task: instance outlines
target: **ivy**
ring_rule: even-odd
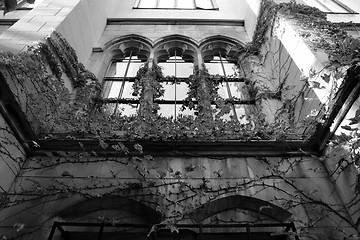
[[[134,96],[139,96],[140,100],[140,115],[145,117],[149,116],[156,114],[159,109],[159,107],[153,100],[160,97],[164,95],[164,90],[159,80],[162,79],[163,75],[160,67],[155,65],[149,68],[148,64],[146,64],[138,70],[136,78],[133,87],[134,92],[133,93]]]

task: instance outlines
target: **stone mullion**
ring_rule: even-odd
[[[156,111],[154,103],[154,97],[155,93],[153,87],[154,89],[152,82],[157,81],[156,79],[156,75],[152,74],[152,70],[148,69],[146,73],[147,74],[142,75],[140,80],[142,89],[140,97],[140,116],[145,117],[149,117],[154,116]]]
[[[199,70],[196,77],[198,78],[199,82],[197,89],[198,110],[198,118],[202,121],[206,123],[210,123],[213,119],[212,115],[211,100],[211,87],[210,80],[206,75],[204,71],[205,70]]]

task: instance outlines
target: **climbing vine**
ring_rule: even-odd
[[[129,148],[120,141],[109,143],[108,138],[133,141],[144,140],[171,141],[176,140],[270,140],[285,141],[291,139],[304,139],[304,136],[292,135],[291,125],[279,118],[269,124],[264,113],[254,113],[244,124],[234,119],[227,120],[220,118],[230,111],[224,99],[220,98],[217,90],[220,79],[212,79],[205,68],[197,69],[189,79],[189,92],[184,107],[196,110],[198,116],[180,116],[175,120],[157,115],[158,106],[153,101],[165,93],[158,80],[163,76],[159,68],[145,66],[139,70],[134,86],[134,96],[141,98],[139,114],[132,116],[106,114],[103,105],[106,101],[100,97],[101,87],[92,74],[86,71],[83,65],[79,63],[74,50],[58,33],[51,38],[19,55],[4,53],[0,57],[8,83],[25,113],[34,117],[33,126],[39,125],[38,136],[43,139],[71,138],[97,138],[99,146],[105,150],[116,151],[116,156],[108,156],[91,151],[71,152],[38,150],[29,158],[11,192],[0,193],[1,210],[19,206],[17,214],[32,212],[41,220],[40,228],[48,221],[57,218],[50,209],[63,200],[82,199],[103,199],[107,197],[126,197],[140,201],[154,208],[161,216],[161,222],[166,222],[175,229],[177,223],[192,221],[190,216],[193,211],[208,202],[227,196],[242,194],[257,198],[266,197],[269,202],[300,215],[292,217],[300,236],[310,238],[316,234],[317,239],[344,236],[341,227],[344,222],[354,233],[360,225],[348,218],[343,209],[356,206],[356,199],[345,206],[336,202],[328,202],[322,195],[323,191],[330,195],[328,190],[321,190],[320,180],[327,186],[326,168],[316,156],[289,158],[253,157],[249,158],[231,157],[199,157],[186,152],[183,159],[172,160],[172,156],[149,156],[138,142]],[[256,49],[266,41],[265,33],[274,19],[274,11],[270,1],[263,1],[262,12],[268,7],[269,13],[263,12],[257,31],[262,33],[256,36],[259,45],[252,48]],[[343,139],[350,142],[351,166],[355,166],[358,158],[358,129],[348,126],[352,134]],[[95,214],[75,220],[94,220],[95,215],[98,221],[116,223],[129,220],[117,215],[110,217]],[[269,220],[261,215],[270,209],[271,205],[262,205],[245,221],[256,223]],[[212,223],[242,223],[245,219],[229,217],[225,215],[217,214],[206,220]],[[294,11],[299,15],[310,12],[317,14],[312,8],[299,7],[293,3],[279,5],[282,11]],[[12,227],[23,237],[35,230],[28,227],[28,223],[18,222]],[[323,221],[330,221],[334,219],[339,220],[329,232],[316,233]],[[262,98],[281,100],[283,89],[279,89],[272,94],[263,94]],[[251,97],[259,96],[259,90],[251,80],[247,85]],[[76,92],[76,96],[72,96],[64,84],[65,72]],[[50,201],[56,203],[41,211],[37,207]],[[213,117],[212,103],[221,113]],[[314,184],[305,184],[301,181],[305,177]],[[359,124],[357,112],[352,123]],[[27,207],[31,201],[40,204]],[[63,216],[66,221],[74,216]],[[79,147],[84,148],[83,144],[79,141]],[[95,170],[101,169],[101,173],[93,172]],[[248,214],[245,210],[240,216]]]

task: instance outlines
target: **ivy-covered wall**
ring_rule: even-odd
[[[320,101],[315,93],[308,83],[299,66],[294,61],[288,51],[277,37],[273,36],[264,44],[261,51],[262,59],[262,63],[268,76],[267,82],[272,84],[263,91],[264,101],[277,100],[277,104],[271,104],[278,107],[274,109],[268,114],[275,117],[277,116],[288,119],[290,125],[291,125],[295,128],[295,132],[307,134],[309,122],[314,121],[314,118],[318,116],[322,106]],[[270,108],[265,106],[264,105],[263,109]]]
[[[4,198],[4,194],[9,190],[13,183],[21,168],[25,161],[26,155],[25,151],[22,147],[20,143],[19,143],[10,127],[0,113],[0,143],[1,141],[0,148],[0,199]]]
[[[125,223],[132,222],[139,223],[149,216],[143,215],[143,220],[122,212],[129,202],[110,207],[98,205],[108,198],[124,197],[133,199],[147,205],[159,212],[163,223],[191,223],[202,220],[206,223],[243,223],[249,221],[253,223],[276,222],[275,205],[292,213],[283,219],[283,221],[294,221],[301,239],[309,239],[316,234],[317,239],[338,239],[342,236],[341,229],[353,233],[348,215],[332,184],[322,163],[310,157],[288,158],[259,158],[253,157],[245,158],[231,157],[216,159],[209,157],[153,157],[141,155],[138,146],[131,149],[123,149],[128,152],[129,157],[110,157],[94,156],[90,153],[54,153],[54,156],[38,156],[29,158],[19,177],[11,193],[15,195],[11,203],[19,206],[11,211],[13,215],[4,222],[7,226],[17,224],[25,227],[18,233],[25,234],[29,229],[41,228],[45,234],[52,220],[72,221],[109,222]],[[215,213],[208,219],[208,213],[203,213],[202,217],[193,217],[196,209],[209,202],[225,198],[231,196],[245,196],[267,201],[260,205],[252,204],[257,209],[230,209],[215,215],[217,209],[208,209]],[[86,205],[90,201],[98,202],[92,214],[81,208],[82,204]],[[71,213],[67,209],[78,203],[79,210]],[[134,152],[140,155],[130,157]],[[16,228],[9,231],[15,232]]]
[[[202,104],[197,118],[184,118],[175,123],[171,120],[157,116],[152,96],[162,94],[157,81],[162,72],[157,68],[141,68],[136,84],[138,95],[142,96],[140,112],[137,117],[115,116],[107,115],[101,104],[99,82],[80,63],[74,50],[61,35],[54,33],[50,38],[19,55],[1,53],[0,59],[3,73],[12,92],[40,141],[31,142],[33,150],[22,168],[14,167],[15,172],[20,171],[10,189],[4,189],[1,195],[0,230],[3,239],[38,239],[47,237],[54,220],[116,223],[127,222],[156,224],[163,223],[176,232],[177,223],[253,223],[294,221],[300,239],[341,239],[355,237],[359,229],[358,211],[357,158],[357,135],[351,136],[354,144],[349,149],[346,141],[332,152],[320,158],[298,150],[298,156],[269,157],[258,148],[259,153],[249,157],[222,155],[199,155],[195,152],[174,151],[167,155],[149,155],[137,141],[179,142],[191,140],[198,143],[204,140],[226,144],[227,139],[252,142],[271,139],[275,145],[291,143],[294,125],[314,107],[305,101],[314,96],[300,73],[303,69],[296,63],[280,37],[267,32],[271,22],[263,25],[265,34],[247,48],[239,59],[239,66],[257,103],[252,112],[256,117],[246,125],[231,121],[215,121],[208,110],[216,88],[207,82],[206,70],[197,68],[197,73],[190,78],[190,96]],[[18,166],[22,161],[23,152],[5,124],[0,140],[5,153],[0,152],[3,161]],[[46,150],[46,142],[68,139],[74,143],[73,150],[63,149],[61,143],[55,151]],[[344,54],[337,54],[337,60],[347,60]],[[140,204],[147,212],[135,211]],[[4,180],[9,187],[13,176]],[[10,158],[5,151],[18,153]],[[83,144],[88,141],[93,144],[92,149]],[[280,232],[292,238],[295,234]],[[234,199],[245,204],[236,205]],[[227,208],[221,208],[221,203],[226,203]],[[276,234],[280,234],[277,229],[271,229]]]
[[[28,119],[38,127],[42,141],[55,139],[59,130],[62,134],[60,138],[68,138],[72,140],[91,136],[97,140],[98,148],[114,150],[115,156],[107,155],[86,149],[80,140],[77,144],[82,151],[63,151],[60,146],[57,151],[45,151],[35,141],[33,155],[28,158],[10,191],[3,194],[1,227],[7,238],[37,239],[48,236],[52,222],[56,220],[66,221],[121,222],[148,222],[146,214],[140,216],[133,212],[124,213],[128,206],[118,205],[117,199],[129,199],[149,207],[159,213],[159,219],[151,224],[162,222],[166,224],[189,223],[200,221],[207,223],[227,223],[292,221],[296,224],[300,236],[304,239],[311,238],[315,233],[318,239],[337,239],[356,233],[356,226],[337,191],[333,191],[334,185],[321,161],[314,156],[300,157],[229,157],[195,156],[191,153],[183,152],[174,156],[152,156],[147,154],[138,143],[128,148],[119,141],[114,143],[107,142],[106,138],[111,137],[112,126],[121,126],[117,120],[101,117],[100,112],[94,111],[92,98],[98,94],[97,86],[88,73],[79,64],[67,66],[69,59],[77,63],[75,53],[60,36],[55,34],[52,40],[47,39],[47,44],[58,40],[58,48],[51,45],[52,54],[42,52],[46,47],[38,47],[19,59],[25,59],[24,66],[29,63],[28,58],[39,61],[34,70],[42,66],[43,75],[36,75],[37,82],[36,88],[20,71],[11,78],[19,83],[10,86],[13,90],[24,111],[36,112],[35,116],[48,116],[46,121]],[[166,129],[147,129],[149,122],[132,119],[124,121],[132,127],[132,135],[122,135],[133,139],[163,140],[156,133],[168,134]],[[218,214],[216,207],[212,215],[195,210],[222,198],[229,204],[229,209]],[[39,102],[47,94],[57,97],[52,105],[48,104],[49,110],[42,109],[40,105],[28,105],[24,99],[29,95]],[[56,73],[63,75],[64,71],[78,95],[72,98],[64,83],[56,77]],[[244,209],[240,206],[231,206],[230,196],[249,197],[250,204]],[[289,212],[286,218],[276,220],[277,206]],[[140,78],[139,87],[144,82],[157,78]],[[89,206],[94,208],[92,213],[78,206]],[[203,134],[208,131],[191,129],[192,134],[199,133]],[[13,63],[11,59],[6,66],[8,71]],[[56,60],[60,65],[51,65],[51,59]],[[30,95],[34,88],[39,93],[35,96]],[[255,69],[263,69],[265,77],[268,73],[263,66]],[[108,203],[111,209],[103,206],[102,202]],[[43,74],[52,70],[53,76]],[[207,115],[199,113],[204,119],[208,119]],[[153,72],[145,72],[150,76],[154,76]],[[50,64],[41,65],[41,60]],[[179,135],[170,135],[172,140]],[[71,209],[80,209],[74,214]],[[17,89],[28,89],[25,93]],[[205,80],[200,77],[194,82]],[[148,112],[147,106],[143,113]],[[278,229],[272,229],[277,234]],[[255,57],[246,59],[259,59]]]

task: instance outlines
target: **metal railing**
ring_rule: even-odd
[[[236,239],[247,239],[245,240],[259,239],[259,234],[264,239],[287,239],[287,235],[291,234],[296,240],[300,240],[296,232],[296,228],[293,222],[289,223],[260,223],[254,224],[250,223],[246,224],[178,224],[173,226],[176,230],[174,234],[170,231],[167,225],[163,224],[150,225],[142,224],[105,223],[64,222],[54,222],[48,240],[55,240],[54,236],[55,236],[57,230],[60,235],[63,240],[73,239],[70,235],[82,232],[78,229],[82,227],[87,228],[91,227],[93,239],[101,240],[105,238],[106,229],[108,228],[112,229],[111,236],[120,236],[125,232],[124,229],[137,230],[131,232],[139,235],[140,232],[141,237],[149,239],[161,239],[161,235],[156,234],[160,231],[169,231],[167,237],[172,235],[176,236],[176,234],[181,234],[182,230],[192,230],[193,232],[194,239],[198,240],[205,239],[209,236],[217,234],[221,234],[221,239],[226,239],[226,235],[233,236],[237,234],[242,237]],[[269,228],[269,232],[259,231],[259,229]],[[219,231],[219,229],[228,229],[231,228],[231,231]],[[211,229],[218,229],[212,233]],[[277,231],[273,232],[275,227]]]

